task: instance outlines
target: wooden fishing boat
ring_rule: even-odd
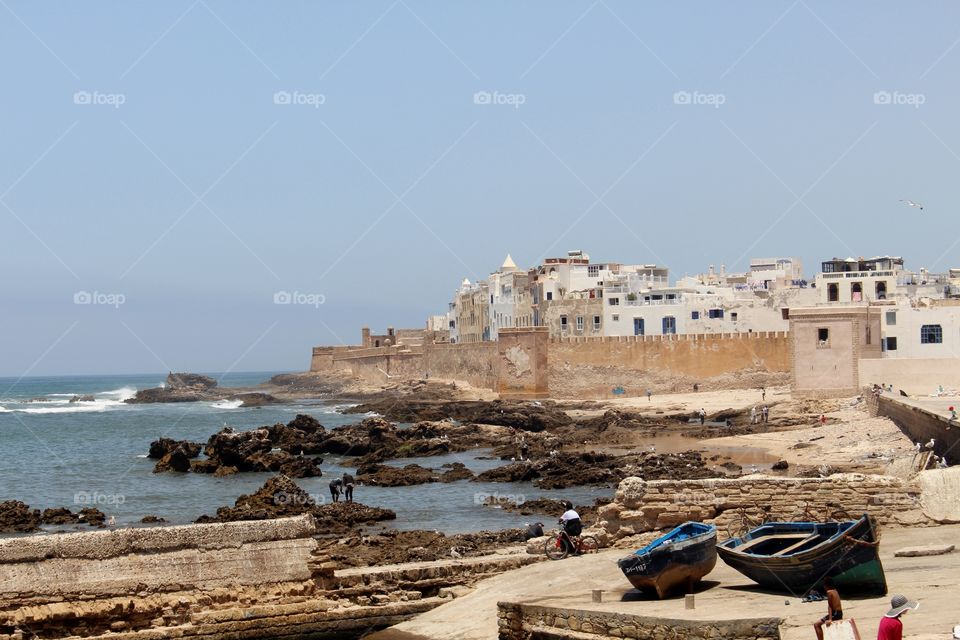
[[[725,563],[764,587],[774,590],[789,592],[798,596],[820,586],[824,578],[829,577],[839,592],[885,594],[888,590],[878,552],[878,536],[875,524],[865,515],[858,520],[841,522],[777,522],[765,523],[742,536],[724,541],[716,549]]]
[[[618,565],[633,586],[643,591],[654,592],[660,598],[684,586],[688,592],[692,590],[693,585],[714,568],[717,560],[716,541],[717,537],[716,526],[695,522],[686,522],[632,554],[619,560]]]

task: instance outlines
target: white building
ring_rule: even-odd
[[[509,253],[497,272],[491,274],[489,280],[489,296],[490,340],[498,340],[498,329],[532,326],[533,317],[528,286],[529,277],[527,272],[518,268]]]

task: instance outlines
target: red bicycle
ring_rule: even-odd
[[[584,536],[571,536],[565,532],[562,528],[558,528],[557,532],[550,536],[545,544],[545,555],[552,560],[560,560],[566,558],[570,553],[573,548],[576,555],[596,553],[599,549],[599,544],[596,538],[590,535]]]

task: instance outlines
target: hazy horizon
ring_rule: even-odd
[[[10,0],[0,3],[0,53],[11,62],[1,73],[9,98],[0,105],[0,230],[5,308],[0,321],[0,376],[128,374],[146,371],[284,371],[308,369],[312,345],[358,343],[361,327],[421,327],[429,314],[442,313],[462,279],[485,278],[510,253],[520,268],[580,248],[597,261],[668,265],[672,279],[705,271],[710,263],[743,272],[751,257],[799,256],[809,279],[831,257],[900,255],[910,270],[956,268],[960,227],[951,185],[960,163],[959,8],[956,4],[756,2],[730,6],[681,3],[647,6],[622,1],[436,4],[409,0],[339,4],[239,4],[210,0],[161,3],[44,4]],[[925,204],[923,212],[899,202],[907,198]]]

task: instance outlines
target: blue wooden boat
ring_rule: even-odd
[[[723,541],[716,550],[725,563],[762,586],[777,591],[784,591],[800,596],[821,585],[824,578],[829,577],[840,593],[857,593],[886,594],[887,586],[878,551],[878,536],[875,524],[866,514],[858,520],[841,522],[777,522],[765,523],[742,536]]]
[[[681,587],[690,592],[694,584],[713,569],[717,560],[716,542],[717,534],[715,526],[696,522],[686,522],[632,554],[619,560],[618,565],[631,584],[639,590],[656,593],[657,597],[662,598]]]

